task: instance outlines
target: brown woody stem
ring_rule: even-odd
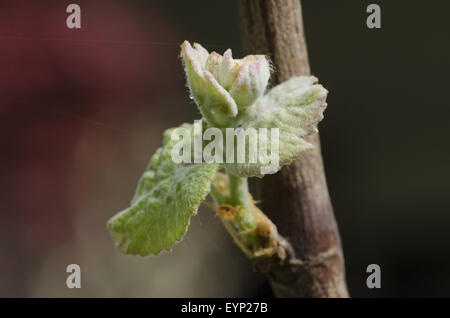
[[[282,297],[348,297],[343,256],[339,234],[327,188],[318,135],[306,137],[316,147],[291,165],[282,169],[278,174],[264,177],[262,193],[264,211],[276,225],[280,234],[286,239],[279,237],[278,246],[282,252],[265,259],[256,259],[254,268],[267,274],[276,295]],[[244,49],[250,54],[267,54],[273,62],[276,70],[272,84],[277,84],[297,75],[309,75],[310,71],[302,23],[301,6],[299,0],[240,0]]]

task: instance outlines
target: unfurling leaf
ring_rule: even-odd
[[[210,53],[199,44],[194,42],[193,48],[186,40],[181,46],[181,53],[187,77],[187,82],[190,92],[203,116],[209,125],[213,127],[227,127],[235,116],[243,109],[253,104],[258,98],[264,94],[270,75],[270,67],[268,59],[263,55],[249,55],[242,59],[233,59],[231,50],[229,49],[225,52],[223,56],[215,52]]]
[[[173,163],[170,152],[176,143],[171,137],[171,129],[165,131],[163,147],[159,148],[153,156],[146,170],[141,178],[130,207],[112,217],[107,224],[117,245],[124,253],[145,256],[151,254],[157,254],[163,250],[170,250],[176,241],[180,241],[186,231],[190,221],[190,216],[196,214],[199,204],[203,201],[210,190],[211,183],[219,167],[217,164],[196,164],[186,165]],[[192,130],[192,126],[186,124],[182,127]]]
[[[294,160],[300,157],[303,152],[314,147],[311,143],[307,142],[304,137],[313,133],[317,133],[317,124],[323,117],[323,112],[326,107],[327,90],[317,83],[317,78],[310,76],[291,77],[291,79],[275,87],[266,94],[257,100],[254,104],[238,114],[233,123],[233,127],[241,127],[245,131],[249,128],[259,129],[264,128],[268,129],[277,128],[279,137],[275,143],[278,148],[278,161],[275,161],[275,166],[267,167],[271,174],[279,170],[281,166],[289,164]],[[241,177],[263,176],[266,163],[260,162],[259,157],[256,163],[229,163],[225,165],[228,172]],[[259,134],[259,138],[263,138],[263,143],[258,140],[258,153],[264,152],[263,144],[267,144],[267,154],[274,150],[269,132],[266,136]],[[249,143],[246,143],[246,154],[249,150]]]

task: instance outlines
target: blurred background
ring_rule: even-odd
[[[238,1],[76,1],[81,7],[82,29],[66,29],[66,8],[70,1],[0,1],[0,293],[4,297],[209,297],[271,296],[270,288],[261,274],[252,272],[250,263],[234,244],[213,212],[206,207],[200,209],[183,241],[175,246],[173,252],[143,259],[120,254],[114,247],[106,227],[107,218],[128,206],[139,178],[155,149],[160,146],[163,129],[199,118],[199,113],[189,99],[179,56],[179,46],[183,40],[195,41],[221,53],[230,46],[236,58],[242,56],[239,23]],[[365,27],[368,1],[303,1],[304,23],[312,72],[329,91],[328,108],[320,128],[327,179],[343,242],[350,294],[355,297],[450,296],[450,110],[447,98],[450,64],[448,1],[434,1],[426,7],[415,1],[373,1],[381,6],[382,28],[377,30]],[[82,270],[82,288],[69,290],[66,286],[66,265],[78,263]],[[382,289],[372,290],[366,288],[366,266],[373,263],[380,264]]]

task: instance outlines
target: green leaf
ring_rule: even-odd
[[[195,43],[193,48],[186,40],[182,45],[181,55],[183,62],[187,78],[187,83],[192,96],[198,106],[201,113],[207,122],[212,126],[223,127],[228,125],[231,117],[235,117],[238,111],[236,103],[229,93],[217,81],[212,73],[217,73],[218,64],[221,62],[221,56],[216,53],[211,55],[200,45]]]
[[[275,87],[243,112],[239,113],[233,125],[244,129],[253,128],[259,132],[259,128],[267,128],[269,132],[273,128],[279,128],[279,160],[270,169],[258,159],[256,163],[251,163],[246,159],[245,163],[230,163],[226,164],[227,171],[237,176],[246,177],[256,176],[260,177],[267,173],[274,173],[279,170],[281,166],[290,164],[293,160],[299,158],[303,152],[315,147],[304,139],[304,137],[317,132],[317,124],[323,117],[323,112],[327,106],[326,102],[327,90],[317,83],[317,78],[310,76],[294,77]],[[264,140],[268,146],[268,153],[270,154],[271,137],[269,133]],[[262,150],[261,145],[258,141],[258,155]],[[246,142],[246,154],[248,154],[249,142]]]
[[[186,165],[174,163],[171,158],[171,150],[177,142],[171,138],[172,129],[165,130],[163,147],[159,148],[153,156],[148,166],[141,178],[130,207],[112,217],[108,223],[108,227],[117,245],[124,253],[145,256],[151,254],[157,254],[163,250],[170,250],[176,241],[180,241],[185,233],[190,222],[190,216],[196,214],[199,205],[210,191],[211,182],[214,178],[219,165],[215,164],[194,164]],[[193,137],[193,130],[192,125],[184,124],[183,127],[189,129]]]

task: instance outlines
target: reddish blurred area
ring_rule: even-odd
[[[227,296],[253,294],[260,277],[252,273],[245,258],[234,245],[218,220],[210,210],[192,219],[191,229],[182,242],[171,252],[149,259],[125,257],[116,250],[106,228],[106,222],[113,215],[128,206],[137,182],[153,152],[160,145],[163,130],[197,118],[197,110],[188,97],[179,56],[179,45],[194,33],[196,40],[206,44],[215,42],[217,34],[235,39],[239,32],[229,33],[229,27],[212,31],[198,24],[193,28],[185,7],[196,10],[182,1],[173,6],[154,1],[122,1],[116,0],[76,1],[81,8],[81,29],[67,29],[66,24],[66,7],[72,2],[47,0],[38,2],[22,1],[0,2],[0,132],[1,158],[0,201],[2,205],[0,227],[0,297],[100,297]],[[71,290],[66,287],[66,266],[72,263],[80,264],[83,274],[81,290]],[[217,9],[217,5],[205,1],[202,6],[206,12]],[[199,30],[208,35],[204,42],[198,36]],[[210,17],[210,21],[227,26],[216,17]],[[228,21],[232,8],[221,18]]]
[[[1,124],[0,143],[2,147],[0,193],[2,207],[0,231],[0,247],[2,254],[0,272],[9,273],[10,277],[26,279],[27,265],[59,244],[71,239],[71,223],[77,207],[76,200],[85,200],[93,183],[97,181],[95,173],[111,171],[117,163],[126,160],[130,141],[135,132],[132,127],[136,116],[160,112],[150,101],[157,100],[173,89],[174,82],[182,91],[183,83],[172,78],[170,74],[181,71],[177,58],[178,50],[177,31],[157,8],[148,9],[144,17],[139,15],[138,8],[125,1],[78,1],[82,9],[82,27],[79,31],[66,28],[66,1],[10,1],[0,5],[0,116]],[[78,187],[78,193],[68,193],[76,188],[70,186],[78,142],[86,128],[90,131],[86,152],[92,159],[92,175],[83,176],[86,187]],[[0,283],[9,296],[22,295],[24,286],[15,279]]]

